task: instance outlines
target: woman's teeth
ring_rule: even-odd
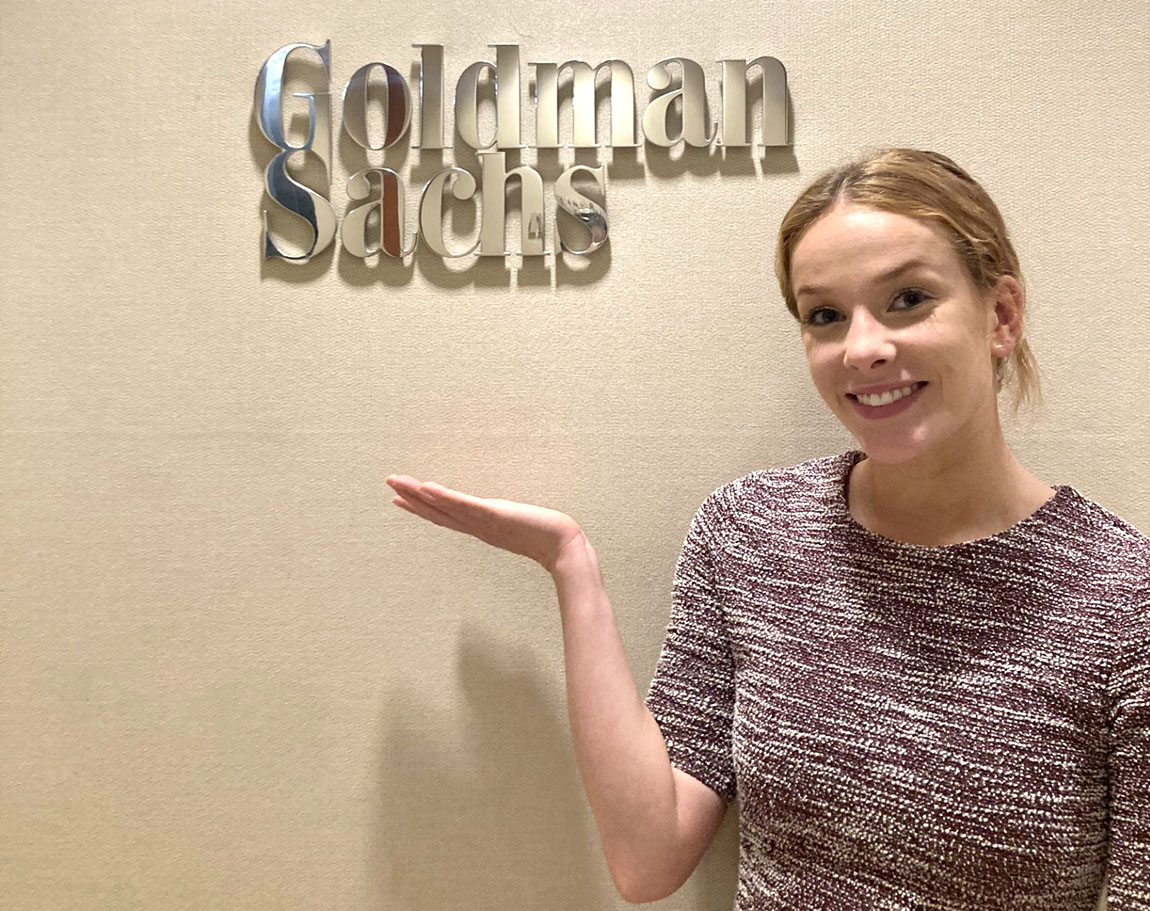
[[[857,400],[865,405],[872,406],[880,406],[890,404],[912,393],[922,386],[922,382],[890,391],[875,395],[861,395],[856,396]]]

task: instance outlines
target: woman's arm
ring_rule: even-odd
[[[556,587],[562,624],[569,717],[577,761],[611,875],[621,896],[633,903],[652,901],[671,894],[688,878],[711,841],[723,817],[726,806],[718,794],[699,781],[671,766],[662,733],[637,691],[603,582],[596,553],[574,519],[558,511],[502,499],[477,497],[407,476],[391,475],[386,481],[397,493],[394,504],[439,526],[469,534],[495,547],[531,558],[550,572]]]
[[[552,572],[558,596],[563,632],[568,708],[576,758],[612,877],[621,896],[632,903],[654,901],[674,893],[693,872],[723,819],[726,804],[713,790],[670,764],[663,736],[636,689],[593,548],[584,537],[580,545],[568,548]]]

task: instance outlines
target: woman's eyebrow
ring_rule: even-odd
[[[905,272],[921,267],[932,268],[931,263],[916,257],[875,276],[875,282],[884,282],[894,278]],[[796,292],[796,299],[806,294],[820,294],[828,291],[827,287],[816,285],[803,285]]]

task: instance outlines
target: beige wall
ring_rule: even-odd
[[[477,493],[547,504],[577,517],[598,549],[637,683],[645,692],[665,630],[675,558],[691,515],[711,489],[746,472],[840,451],[852,443],[818,400],[769,267],[773,231],[795,192],[819,170],[868,144],[907,144],[944,150],[985,182],[1012,226],[1031,287],[1031,339],[1045,373],[1046,409],[1008,428],[1018,456],[1047,483],[1068,483],[1150,532],[1148,386],[1148,8],[1146,2],[804,2],[558,6],[516,3],[250,2],[238,5],[7,2],[3,19],[1,394],[0,906],[24,911],[261,909],[590,911],[624,906],[611,887],[569,745],[557,610],[550,581],[537,566],[424,523],[391,506],[385,474],[407,472]],[[706,67],[715,104],[719,57],[774,54],[789,68],[795,147],[761,156],[643,149],[635,164],[609,168],[610,247],[589,260],[589,273],[481,261],[466,269],[420,254],[411,268],[329,254],[304,269],[260,264],[261,179],[272,151],[251,123],[252,86],[265,57],[286,42],[332,40],[335,94],[359,65],[381,58],[409,73],[416,40],[446,45],[448,85],[494,41],[521,41],[524,61],[621,56],[642,76],[662,56],[691,56]],[[733,812],[695,878],[662,907],[722,911],[733,901],[737,831]],[[347,164],[338,152],[333,197],[342,214]],[[425,178],[440,165],[410,151],[403,164]]]

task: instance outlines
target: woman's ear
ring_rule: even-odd
[[[1013,275],[1004,275],[999,277],[994,287],[989,294],[992,299],[992,305],[989,340],[992,354],[996,357],[1005,358],[1011,353],[1022,337],[1025,300],[1025,292],[1019,281]]]

